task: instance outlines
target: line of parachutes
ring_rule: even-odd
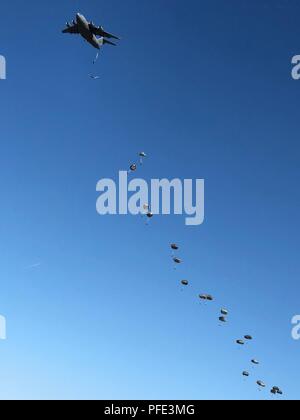
[[[182,259],[177,256],[176,253],[179,249],[179,246],[173,242],[170,246],[173,252],[172,257],[174,265],[179,265],[183,263]],[[228,310],[223,307],[220,311],[219,321],[222,325],[228,322],[227,318],[229,314]],[[235,343],[240,346],[245,346],[246,342],[251,342],[253,339],[252,335],[244,335],[243,339],[237,339]],[[208,302],[214,302],[214,297],[209,294],[200,294],[199,297],[200,300]],[[270,391],[272,395],[283,395],[282,390],[277,386],[273,386]],[[261,380],[257,380],[256,383],[260,390],[266,388],[267,386],[265,382]],[[190,282],[187,280],[181,280],[181,286],[186,287],[190,286]],[[248,378],[252,375],[246,370],[241,373],[244,378]],[[259,361],[255,359],[252,359],[251,362],[252,365],[260,365]]]
[[[183,261],[177,254],[179,247],[176,243],[172,243],[170,246],[172,253],[171,255],[174,266],[174,270],[176,271],[177,266],[181,265]],[[218,319],[221,325],[228,322],[229,311],[225,308],[221,308]],[[140,216],[150,219],[154,217],[149,204],[145,203],[143,206],[143,210]],[[238,339],[234,342],[240,346],[245,346],[246,343],[253,341],[253,336],[246,333],[242,339]],[[214,297],[211,294],[203,293],[198,295],[199,299],[204,302],[211,302],[215,301]],[[270,391],[272,395],[278,395],[282,396],[283,394],[282,390],[277,386],[273,386]],[[129,168],[128,174],[136,172],[138,169],[138,163],[132,163]],[[138,154],[139,158],[139,163],[142,167],[144,160],[147,156],[145,152],[141,152]],[[259,390],[265,389],[267,386],[265,382],[261,380],[257,380],[256,384],[259,388]],[[190,282],[184,278],[180,283],[183,288],[190,286]],[[249,371],[246,370],[242,372],[242,377],[249,378],[251,375]],[[252,359],[251,362],[252,365],[257,366],[261,363],[256,359]]]

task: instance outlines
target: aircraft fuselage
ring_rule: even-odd
[[[91,32],[88,22],[84,16],[78,13],[76,16],[76,19],[80,35],[96,49],[100,49],[100,46],[98,38]]]

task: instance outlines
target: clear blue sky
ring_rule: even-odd
[[[300,313],[299,294],[299,203],[299,117],[300,83],[291,79],[291,57],[300,53],[300,1],[266,0],[172,0],[58,1],[50,2],[12,0],[1,3],[0,54],[6,56],[8,80],[0,82],[1,151],[0,156],[1,219],[0,312],[7,317],[8,340],[0,343],[0,398],[193,399],[260,399],[269,396],[269,390],[260,394],[254,382],[260,378],[270,386],[280,385],[289,398],[300,398],[300,343],[291,339],[291,317]],[[116,177],[119,170],[126,170],[140,149],[150,155],[140,175],[147,178],[206,178],[206,220],[203,226],[186,228],[182,217],[156,217],[147,228],[139,217],[100,217],[95,210],[97,181],[103,177]],[[106,47],[94,69],[92,65],[95,50],[78,37],[60,33],[66,21],[72,19],[78,10],[123,38],[118,48]],[[169,247],[170,242],[180,242],[185,265],[177,273],[172,269]],[[218,310],[224,306],[231,310],[230,323],[223,329],[217,325]],[[235,348],[234,340],[250,332],[256,340],[244,349]],[[214,304],[202,307],[196,298],[199,292],[211,293],[217,298]],[[179,282],[183,278],[189,278],[192,286],[182,293]],[[254,370],[248,364],[253,356],[263,363]],[[242,381],[241,372],[246,369],[253,373],[249,381]],[[93,71],[102,77],[96,82],[87,77]]]

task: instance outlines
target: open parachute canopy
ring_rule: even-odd
[[[283,393],[279,387],[275,386],[271,389],[271,393],[275,395],[277,394],[279,395],[283,395]]]
[[[212,295],[202,294],[200,294],[199,297],[201,300],[213,301],[214,299]]]
[[[258,380],[260,381],[257,381],[257,385],[260,387],[265,388],[266,386],[266,384],[262,381]]]
[[[189,284],[190,283],[186,280],[182,280],[181,283],[183,286],[188,286]]]
[[[143,165],[143,161],[147,156],[145,152],[139,152],[138,156],[139,154],[140,164],[141,165]]]

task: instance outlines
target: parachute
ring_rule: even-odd
[[[283,393],[280,389],[279,387],[275,386],[271,389],[271,393],[275,395],[277,394],[279,395],[283,395]]]
[[[180,248],[175,244],[171,244],[171,249],[175,251],[176,251]]]
[[[144,164],[143,163],[143,159],[147,157],[146,153],[144,152],[140,152],[138,155],[140,159],[140,165]],[[132,164],[131,164],[129,173],[134,172],[137,170],[137,165],[138,164],[134,163]]]
[[[236,343],[240,345],[245,345],[245,342],[242,340],[237,340]]]
[[[179,264],[183,263],[182,262],[182,260],[176,257],[173,258],[174,263]]]
[[[257,385],[263,388],[267,387],[266,386],[266,384],[262,381],[257,381]]]
[[[214,300],[213,296],[204,294],[200,294],[202,295],[199,295],[199,298],[202,300],[212,301]]]
[[[242,375],[245,377],[249,377],[250,376],[249,372],[245,371],[244,371]]]
[[[150,205],[146,204],[144,204],[142,210],[140,211],[140,215],[142,218],[146,218],[150,220],[150,219],[155,216],[154,215],[151,211],[150,209]],[[144,224],[146,224],[147,227],[149,225],[148,221]]]
[[[148,213],[150,213],[150,206],[148,204],[144,204],[142,208],[141,214],[142,218],[143,216],[147,216]]]
[[[222,316],[219,317],[219,321],[225,323],[227,322],[227,318],[226,318],[228,314],[228,311],[225,309],[221,309],[221,311],[220,311]]]
[[[255,360],[257,359],[253,359],[252,358],[251,363],[255,365],[259,365],[259,361]]]
[[[137,165],[136,164],[132,164],[130,167],[130,172],[135,172],[137,169]]]
[[[186,280],[182,280],[181,283],[183,286],[188,286],[189,284],[190,283]]]
[[[280,390],[276,392],[278,393],[277,394],[282,396],[283,394],[284,393]]]
[[[150,221],[154,216],[154,214],[149,210],[148,210],[145,215],[146,218],[148,219],[145,224],[147,226],[149,226]]]
[[[140,165],[144,164],[143,163],[143,158],[144,160],[147,156],[145,152],[140,152],[139,155],[140,161]]]
[[[99,52],[97,52],[96,56],[93,62],[93,64],[97,64],[96,63],[99,57]]]
[[[253,337],[249,335],[245,335],[244,338],[248,341],[254,340],[253,339]]]

